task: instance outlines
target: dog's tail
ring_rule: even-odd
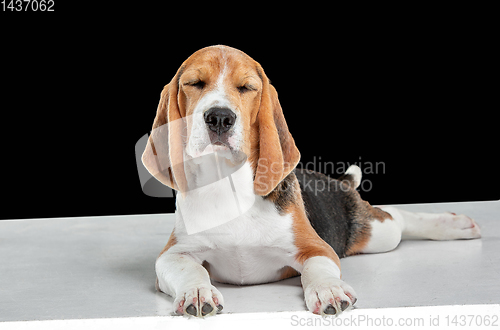
[[[351,188],[355,189],[360,186],[362,175],[361,169],[356,165],[351,165],[347,170],[338,180],[344,182],[350,186]]]

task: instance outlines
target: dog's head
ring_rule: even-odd
[[[264,196],[268,194],[290,173],[299,161],[300,155],[286,124],[276,91],[265,74],[260,64],[241,51],[225,46],[212,46],[197,51],[183,63],[170,83],[164,87],[161,96],[148,145],[142,156],[143,162],[148,171],[164,184],[177,190],[186,191],[188,186],[184,163],[189,158],[198,158],[215,151],[233,162],[241,161],[241,154],[250,162],[254,171],[254,190],[256,194]]]

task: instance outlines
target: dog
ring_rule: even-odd
[[[260,64],[243,52],[233,48],[219,45],[201,49],[188,58],[162,92],[150,136],[142,158],[143,164],[156,179],[177,191],[175,228],[156,262],[156,289],[173,297],[175,314],[204,317],[221,313],[225,300],[211,280],[239,285],[266,283],[300,275],[307,310],[320,315],[338,315],[356,304],[357,296],[353,288],[341,279],[340,258],[357,254],[386,252],[396,248],[404,235],[433,240],[471,239],[481,237],[479,225],[469,217],[452,213],[433,214],[408,212],[392,207],[375,207],[362,200],[356,189],[361,181],[361,169],[353,164],[338,180],[322,174],[296,168],[300,155],[286,123],[277,93]],[[320,191],[305,183],[312,181],[329,187]]]

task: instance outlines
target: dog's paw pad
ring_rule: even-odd
[[[209,304],[207,303],[205,303],[202,308],[202,316],[204,316],[212,312],[214,308]]]
[[[325,283],[320,283],[311,285],[305,289],[304,293],[307,307],[312,313],[323,315],[338,315],[344,311],[350,309],[357,300],[354,290],[347,284],[341,280],[336,279]]]
[[[214,315],[222,310],[223,298],[219,291],[213,286],[208,287],[194,288],[193,289],[185,290],[185,294],[177,296],[174,303],[176,314],[185,315],[189,315],[197,317],[202,317]]]
[[[192,304],[190,305],[186,308],[186,313],[191,315],[193,316],[197,316],[197,308]]]
[[[324,314],[333,315],[337,314],[337,312],[335,308],[331,305],[328,305],[326,309],[323,312]]]

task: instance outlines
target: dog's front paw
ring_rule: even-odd
[[[182,293],[177,295],[174,301],[175,310],[178,315],[189,315],[197,317],[203,317],[213,315],[222,311],[224,302],[221,293],[212,285],[209,287],[204,287],[194,288],[186,290]]]
[[[311,283],[304,291],[306,305],[311,312],[321,315],[338,315],[344,311],[351,308],[355,303],[357,301],[356,294],[352,287],[339,279],[332,279],[327,281],[315,283]]]

